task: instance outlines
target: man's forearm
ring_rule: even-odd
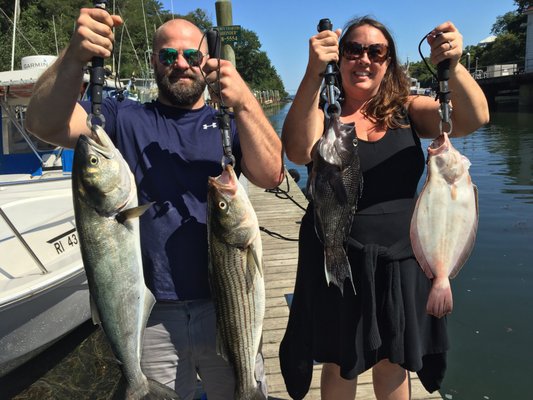
[[[83,66],[76,62],[69,59],[63,52],[56,62],[44,72],[37,82],[27,110],[25,125],[28,131],[45,141],[67,147],[72,147],[72,140],[70,136],[70,121],[76,107],[83,81]]]

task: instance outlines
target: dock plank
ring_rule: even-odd
[[[265,358],[265,368],[267,375],[269,391],[269,400],[281,400],[290,399],[281,374],[278,355],[279,345],[285,331],[289,314],[286,295],[293,292],[298,256],[298,245],[297,241],[301,218],[305,212],[295,202],[305,208],[307,204],[307,200],[295,182],[289,177],[289,190],[287,194],[266,191],[248,182],[249,197],[257,214],[262,233],[266,296],[266,309],[263,332],[263,354]],[[358,376],[357,399],[367,400],[374,399],[371,370]],[[438,392],[431,394],[426,391],[415,374],[410,373],[412,400],[422,400],[443,399]],[[320,383],[321,365],[315,365],[310,389],[305,400],[320,400]],[[287,238],[292,240],[283,240]]]

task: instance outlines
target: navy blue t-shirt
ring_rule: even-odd
[[[221,163],[223,155],[221,134],[216,122],[216,110],[208,106],[195,110],[184,110],[164,105],[157,101],[150,103],[140,104],[127,99],[121,102],[107,97],[102,105],[102,113],[105,118],[105,129],[129,165],[135,177],[138,192],[139,204],[155,202],[140,218],[141,246],[146,284],[158,300],[190,300],[210,297],[207,268],[208,258],[206,217],[207,186],[208,176],[219,176],[222,170]],[[237,170],[239,170],[241,151],[234,121],[231,119],[232,140]],[[82,106],[89,112],[91,103],[82,102]]]

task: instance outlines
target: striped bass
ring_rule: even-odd
[[[73,160],[72,183],[76,226],[78,231],[82,256],[89,286],[93,321],[101,325],[113,352],[119,362],[125,382],[125,393],[118,397],[128,399],[179,399],[178,395],[168,387],[147,378],[141,370],[140,364],[142,339],[147,319],[155,302],[154,296],[145,286],[142,267],[138,218],[150,205],[137,207],[137,191],[134,178],[127,164],[101,126],[93,126],[94,139],[83,135],[77,141]]]
[[[229,163],[219,177],[209,177],[208,182],[207,217],[209,257],[209,279],[211,291],[214,300],[217,320],[217,335],[216,340],[217,352],[228,361],[233,368],[236,381],[235,400],[265,400],[256,379],[255,374],[255,364],[260,345],[265,307],[265,292],[262,261],[262,245],[257,217],[251,204],[232,167]]]
[[[447,134],[443,133],[432,142],[428,148],[427,171],[426,181],[417,201],[411,222],[410,235],[414,254],[428,278],[434,279],[426,307],[429,314],[441,317],[451,312],[453,308],[453,302],[449,279],[454,278],[468,258],[474,246],[478,223],[478,198],[477,187],[473,184],[468,171],[471,164],[467,158],[459,153],[452,145]]]

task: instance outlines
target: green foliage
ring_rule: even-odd
[[[411,77],[415,78],[420,82],[420,86],[424,88],[432,88],[435,84],[435,80],[432,74],[427,67],[423,61],[418,61],[420,62],[410,63],[409,66],[408,73]],[[426,58],[427,62],[431,65],[429,58]]]
[[[512,12],[508,12],[502,16],[498,16],[495,22],[492,27],[491,33],[498,36],[506,33],[510,33],[518,35],[525,32],[523,24],[527,24],[527,15],[524,14],[517,11]]]
[[[252,89],[259,90],[279,90],[281,97],[285,97],[289,94],[285,91],[283,83],[276,70],[271,64],[270,60],[265,52],[260,50],[261,44],[255,32],[241,28],[241,39],[234,47],[236,64],[239,72],[245,81],[249,84]]]
[[[163,10],[162,2],[155,0],[116,0],[108,2],[110,11],[121,16],[126,23],[115,29],[115,68],[120,67],[120,77],[129,77],[133,74],[138,77],[151,77],[150,62],[153,33],[157,27],[174,17],[184,18],[192,22],[204,31],[213,26],[211,18],[206,11],[198,8],[184,15],[172,15],[169,11]],[[93,2],[88,0],[20,0],[21,14],[17,26],[14,69],[21,69],[21,57],[40,54],[45,55],[56,55],[67,46],[74,30],[79,11],[82,7],[92,7]],[[280,78],[265,52],[259,50],[261,46],[256,33],[243,29],[243,42],[235,46],[236,59],[238,70],[252,88],[264,90],[273,89],[279,90],[282,95],[286,94],[283,84]],[[11,69],[12,38],[13,26],[9,19],[13,18],[15,0],[0,0],[0,7],[6,15],[0,11],[0,30],[2,39],[0,43],[0,71]],[[114,62],[110,59],[105,62],[110,65]]]
[[[467,53],[470,53],[470,71],[473,73],[477,66],[477,70],[486,70],[486,66],[501,64],[518,64],[518,68],[524,67],[526,41],[527,17],[523,12],[533,4],[531,0],[514,0],[518,10],[508,12],[501,16],[498,16],[490,31],[497,37],[494,42],[482,45],[470,45],[465,48],[463,52],[463,64],[468,68],[468,60]],[[427,87],[427,70],[422,62],[411,64],[409,70],[410,74],[421,82],[423,87]]]
[[[517,11],[520,13],[522,13],[527,9],[532,6],[533,6],[533,1],[531,0],[515,0],[515,3],[517,7]]]
[[[525,39],[524,35],[518,35],[510,33],[503,33],[496,38],[496,40],[488,45],[480,52],[479,63],[484,66],[498,64],[518,63],[520,65],[524,65],[525,53]]]

